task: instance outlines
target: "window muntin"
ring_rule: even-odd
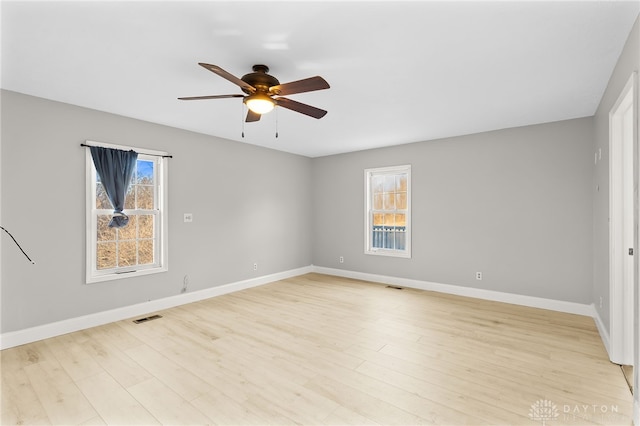
[[[128,226],[117,229],[108,227],[113,210],[94,167],[89,150],[87,154],[88,185],[87,196],[89,200],[87,224],[87,282],[89,283],[158,272],[166,271],[166,226],[164,218],[166,207],[166,181],[165,161],[161,155],[139,154],[132,180],[125,199],[124,212],[129,218]],[[114,147],[120,150],[124,147]]]
[[[365,224],[365,253],[404,257],[410,257],[410,165],[371,169],[365,170],[365,197],[366,201]]]

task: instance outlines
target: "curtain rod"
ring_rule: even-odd
[[[140,154],[155,156],[158,156],[164,158],[173,158],[173,156],[171,155],[165,155],[157,154],[141,151]],[[81,143],[80,146],[85,147],[101,147],[103,146],[97,145],[91,145],[83,143]],[[108,147],[103,147],[105,148],[110,148]]]

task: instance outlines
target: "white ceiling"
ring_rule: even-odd
[[[593,115],[640,8],[639,1],[496,2],[288,1],[108,2],[2,1],[0,12],[2,16],[1,88],[311,157]],[[285,109],[264,116],[260,122],[245,124],[242,138],[244,112],[241,98],[180,102],[176,97],[242,93],[237,86],[197,65],[198,61],[215,64],[239,77],[251,71],[252,64],[266,63],[281,83],[319,75],[329,82],[331,89],[287,96],[329,111],[320,121]]]

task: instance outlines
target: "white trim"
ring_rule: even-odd
[[[375,168],[369,168],[364,170],[364,189],[365,193],[364,214],[364,254],[369,255],[375,255],[402,258],[411,258],[411,236],[412,232],[411,223],[411,200],[412,196],[411,181],[411,164]],[[371,230],[373,219],[373,213],[371,187],[371,178],[373,174],[397,174],[400,173],[406,173],[407,177],[407,194],[405,220],[405,250],[377,248],[372,247],[372,241]]]
[[[523,295],[452,285],[419,280],[395,277],[330,268],[313,266],[312,271],[318,273],[362,280],[384,284],[390,284],[405,287],[475,298],[556,311],[592,317],[594,316],[594,306],[590,305]]]
[[[610,341],[609,330],[605,325],[599,313],[594,304],[592,304],[593,312],[593,317],[600,336],[604,346],[608,354],[610,354]]]
[[[227,284],[193,292],[181,294],[148,302],[123,307],[17,331],[0,334],[0,350],[5,349],[64,334],[156,312],[162,310],[234,292],[309,273],[318,273],[368,281],[376,283],[387,284],[476,298],[593,317],[604,343],[608,348],[608,335],[593,305],[589,305],[529,296],[424,281],[309,265],[304,267]]]
[[[629,221],[634,219],[626,217],[623,190],[628,191],[625,185],[626,180],[622,173],[629,167],[633,168],[633,164],[623,164],[624,161],[632,160],[633,155],[625,155],[623,151],[625,147],[620,129],[621,123],[621,116],[631,108],[633,115],[632,120],[631,151],[637,145],[636,122],[636,86],[637,72],[631,75],[609,113],[609,277],[610,346],[609,357],[613,363],[631,365],[633,361],[633,340],[628,337],[633,335],[633,290],[634,284],[624,277],[633,274],[633,267],[629,267],[629,258],[626,252],[627,248],[635,244],[625,242],[625,237],[633,232],[629,227]],[[633,193],[632,187],[629,194]]]
[[[130,278],[152,274],[161,273],[168,271],[168,159],[163,156],[167,152],[150,150],[140,153],[140,158],[154,163],[154,189],[157,201],[156,216],[156,222],[158,229],[156,237],[159,243],[155,246],[157,263],[153,265],[138,265],[128,268],[115,268],[115,270],[103,271],[96,270],[96,217],[95,213],[100,210],[95,209],[96,189],[95,185],[96,177],[96,172],[90,150],[87,148],[85,157],[86,179],[86,200],[93,200],[86,203],[85,236],[86,243],[85,264],[85,284],[93,284],[126,278]],[[132,149],[139,152],[138,148],[126,146],[100,143],[101,147],[128,150]]]
[[[305,274],[311,272],[311,266],[299,268],[249,279],[201,290],[128,306],[69,319],[17,331],[0,334],[0,350],[6,349],[48,338],[135,317],[186,304],[234,292]]]
[[[640,425],[640,402],[635,398],[634,397],[633,410],[633,424],[637,426]]]

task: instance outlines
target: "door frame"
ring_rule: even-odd
[[[636,341],[634,328],[635,304],[634,285],[638,278],[635,271],[637,263],[637,233],[638,217],[637,213],[638,197],[638,167],[635,152],[637,152],[637,73],[633,72],[609,113],[609,182],[610,220],[609,233],[610,237],[609,258],[610,292],[609,304],[610,324],[610,350],[609,354],[611,361],[618,364],[633,365]],[[627,166],[631,165],[633,172],[632,182],[633,188],[633,205],[625,212],[622,193],[624,189],[622,171],[625,159],[624,155],[628,156],[632,158],[626,158]],[[632,124],[631,147],[623,147],[622,117],[630,107],[632,111]],[[634,248],[633,265],[631,269],[632,279],[624,280],[624,267],[629,248]],[[626,247],[623,236],[630,231],[633,233],[631,247]],[[625,220],[633,224],[630,230],[624,227]],[[625,217],[625,213],[633,217]]]

